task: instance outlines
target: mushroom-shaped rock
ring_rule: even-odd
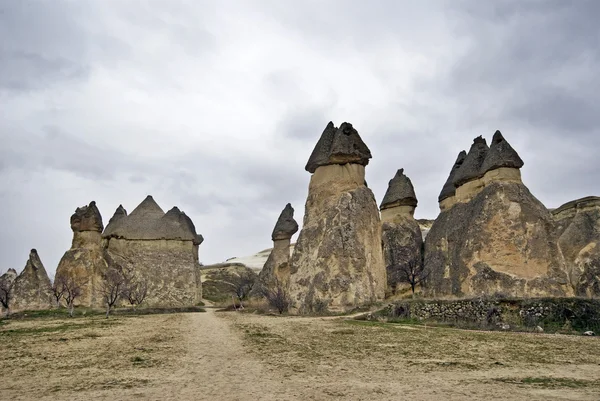
[[[416,207],[418,202],[411,180],[404,174],[404,169],[399,169],[394,177],[389,182],[388,188],[380,207],[381,210],[398,206],[409,206]]]
[[[94,231],[98,232],[102,232],[104,228],[101,215],[94,200],[88,206],[84,206],[76,209],[75,213],[71,217],[71,227],[74,232]]]
[[[106,236],[110,235],[124,218],[127,217],[127,212],[123,206],[119,204],[119,206],[115,211],[104,231],[103,235]]]
[[[456,188],[454,185],[454,180],[457,173],[463,164],[467,155],[467,154],[463,149],[459,154],[452,168],[448,178],[442,189],[442,190],[438,198],[439,203],[440,202],[450,197],[454,196],[456,192]]]
[[[369,149],[360,137],[356,129],[353,128],[352,124],[345,122],[338,128],[334,126],[333,122],[329,122],[322,134],[309,159],[305,168],[309,173],[314,173],[318,167],[327,165],[352,163],[366,166],[372,156]]]
[[[285,207],[281,213],[279,217],[272,233],[272,239],[273,241],[289,239],[298,231],[298,224],[294,218],[294,209],[289,202]]]
[[[472,180],[477,179],[482,177],[484,173],[482,169],[482,166],[489,150],[485,139],[480,136],[475,139],[462,165],[458,170],[456,174],[453,182],[456,187],[458,187],[463,184]]]
[[[518,154],[504,138],[500,131],[495,131],[489,151],[486,156],[482,166],[482,171],[483,173],[500,168],[515,168],[519,169],[525,164]]]

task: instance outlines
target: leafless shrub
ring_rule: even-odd
[[[430,274],[430,270],[425,268],[423,261],[419,258],[414,258],[401,263],[388,267],[388,273],[391,277],[387,278],[389,282],[396,283],[402,282],[407,283],[411,286],[412,294],[415,294],[416,285],[421,285],[427,278]]]
[[[275,278],[273,284],[269,286],[265,285],[261,285],[260,291],[261,295],[266,299],[270,307],[275,308],[281,315],[289,309],[290,301],[289,295],[285,286],[282,282]]]
[[[244,309],[243,303],[248,297],[253,289],[257,282],[257,276],[252,272],[246,271],[237,275],[233,275],[231,282],[233,289],[234,294],[239,301],[240,309]]]
[[[69,315],[73,317],[75,301],[81,296],[83,292],[83,288],[85,284],[85,279],[79,275],[75,272],[71,272],[71,273],[59,276],[55,279],[55,283],[57,280],[61,285],[63,289],[63,296],[67,305],[69,309]]]
[[[116,266],[110,267],[102,274],[102,283],[100,288],[106,307],[106,318],[109,317],[110,312],[121,298],[126,285],[126,279],[121,268]]]
[[[63,298],[65,294],[66,290],[66,281],[64,275],[60,275],[56,277],[55,278],[52,287],[52,294],[54,299],[56,303],[56,307],[60,309],[60,302]]]
[[[123,298],[127,299],[127,300],[134,309],[138,306],[144,302],[147,297],[149,288],[148,281],[147,279],[134,276],[132,273],[128,275],[124,275],[124,282],[122,294]]]

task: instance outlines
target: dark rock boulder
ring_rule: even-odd
[[[273,230],[272,235],[272,240],[275,241],[285,239],[289,239],[297,232],[299,228],[298,224],[294,218],[294,209],[289,202],[285,207],[281,213]]]
[[[337,129],[331,121],[326,127],[312,153],[305,168],[309,173],[314,173],[318,167],[327,165],[352,163],[359,164],[366,166],[372,156],[370,150],[362,140],[357,132],[350,123],[345,122]]]
[[[417,199],[412,182],[404,173],[404,169],[399,169],[394,177],[389,182],[387,191],[381,204],[380,209],[384,209],[399,206],[409,206],[416,207],[418,202]]]
[[[76,209],[75,213],[71,217],[71,227],[74,232],[80,232],[89,231],[102,232],[104,228],[101,215],[94,200],[88,206],[84,206]]]
[[[448,178],[438,198],[439,203],[443,200],[455,195],[456,191],[456,187],[454,185],[454,180],[458,171],[464,162],[467,154],[464,150],[459,153],[457,158],[452,168]]]
[[[520,169],[525,164],[518,154],[504,138],[500,131],[496,131],[493,137],[491,145],[481,168],[484,174],[489,171],[500,168],[515,168]]]
[[[480,137],[475,138],[469,151],[462,164],[455,175],[453,183],[456,188],[469,181],[483,177],[484,173],[482,170],[482,166],[489,150],[485,140],[481,135]]]

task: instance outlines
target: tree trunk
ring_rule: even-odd
[[[74,309],[74,302],[71,302],[69,306],[69,313],[70,317],[73,317]]]
[[[110,318],[109,317],[110,310],[110,306],[108,305],[107,304],[106,313],[106,319]]]

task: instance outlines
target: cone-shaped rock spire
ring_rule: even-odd
[[[456,189],[454,185],[454,180],[458,171],[463,164],[467,155],[466,151],[462,150],[459,154],[452,168],[448,178],[442,189],[442,190],[438,198],[439,203],[443,200],[455,195]]]
[[[71,217],[71,227],[74,232],[93,231],[102,232],[103,230],[102,218],[94,200],[88,206],[84,206],[76,209],[75,213]]]
[[[352,163],[364,165],[366,166],[372,156],[370,150],[360,137],[357,131],[353,128],[352,124],[345,122],[338,128],[334,126],[333,122],[329,122],[322,134],[309,159],[305,169],[311,173],[314,173],[318,167],[327,165]]]
[[[43,309],[49,307],[51,302],[51,282],[43,265],[36,249],[31,249],[28,260],[24,269],[14,281],[14,289],[13,296],[15,309]]]
[[[106,236],[111,234],[125,217],[127,217],[127,212],[125,208],[121,205],[119,205],[115,212],[109,221],[109,222],[104,231],[103,235]]]
[[[500,131],[496,131],[493,137],[491,145],[483,164],[482,169],[483,173],[499,168],[503,167],[520,169],[525,164],[518,154],[504,138]]]
[[[272,233],[272,240],[274,241],[286,239],[290,239],[298,230],[298,224],[294,218],[294,209],[289,202],[285,207],[281,213],[279,217]]]
[[[457,172],[454,181],[454,185],[457,187],[471,180],[481,178],[483,175],[482,166],[489,150],[485,139],[480,136],[475,138],[471,147],[462,165]]]
[[[394,177],[389,182],[388,188],[380,207],[380,209],[384,209],[397,206],[411,206],[416,207],[418,202],[417,199],[412,182],[404,173],[404,169],[399,169]]]
[[[120,219],[114,228],[111,227],[111,231],[104,234],[105,237],[112,236],[130,239],[158,239],[162,237],[156,231],[157,222],[166,214],[164,212],[149,194],[128,216]]]

